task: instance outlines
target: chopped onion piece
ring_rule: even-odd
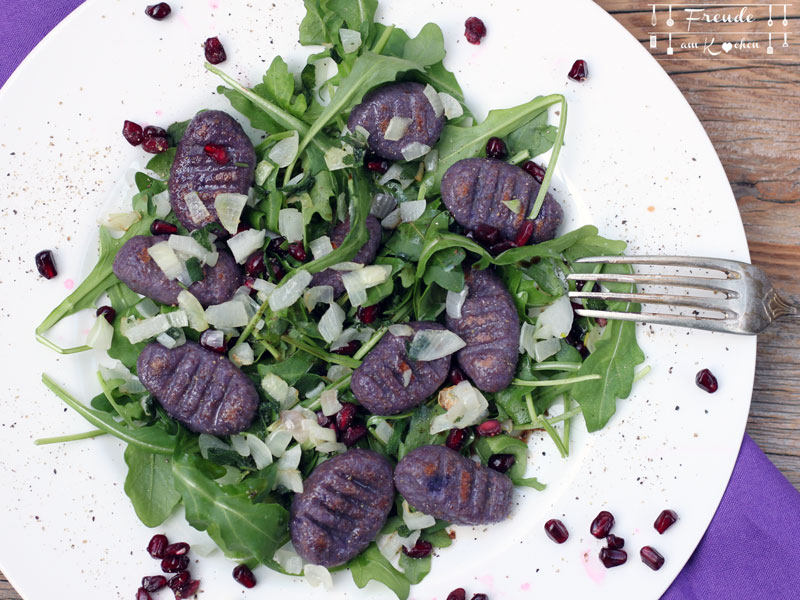
[[[254,361],[254,352],[249,343],[245,342],[233,346],[229,353],[229,357],[234,364],[239,367],[243,366],[252,365]]]
[[[384,420],[380,420],[376,426],[374,431],[375,435],[379,440],[385,444],[387,444],[392,437],[394,433],[394,429],[388,422]]]
[[[368,327],[364,327],[360,330],[353,328],[349,328],[343,331],[341,335],[335,340],[331,346],[331,350],[335,350],[344,346],[354,340],[364,342],[370,339],[375,332],[374,328]]]
[[[439,95],[433,87],[429,83],[423,90],[424,95],[426,96],[432,107],[436,118],[440,117],[444,110],[444,106],[442,100]]]
[[[299,493],[303,493],[303,483],[301,475],[297,469],[278,469],[276,480],[276,485],[281,485],[287,489],[294,492]]]
[[[383,556],[390,562],[394,560],[400,552],[402,547],[413,547],[416,543],[421,533],[419,530],[411,532],[408,537],[403,537],[396,531],[384,536],[379,536],[375,543]]]
[[[537,362],[541,362],[557,353],[560,350],[561,346],[559,339],[555,338],[549,338],[549,339],[536,342],[534,346],[534,357]]]
[[[373,196],[372,202],[370,210],[370,214],[378,219],[382,219],[395,209],[397,205],[397,201],[396,198],[388,194],[378,193]]]
[[[358,138],[363,140],[366,144],[370,136],[369,131],[361,125],[356,125],[354,132]]]
[[[167,241],[161,241],[147,248],[147,252],[164,274],[167,279],[174,280],[180,275],[184,268],[184,266]]]
[[[199,225],[210,217],[210,213],[209,212],[199,195],[194,191],[184,195],[183,198],[189,212],[189,216],[192,222]]]
[[[304,227],[302,213],[298,210],[293,208],[281,209],[279,215],[279,233],[286,238],[288,242],[293,243],[303,240]]]
[[[311,564],[307,564],[304,568],[304,573],[306,581],[313,587],[321,587],[328,591],[333,589],[333,582],[330,572],[323,566]]]
[[[169,237],[168,241],[170,248],[174,250],[177,255],[185,260],[192,257],[212,267],[216,265],[218,258],[218,252],[214,251],[209,251],[193,238],[189,236],[176,235],[174,234]]]
[[[302,449],[300,445],[296,444],[291,448],[284,452],[278,462],[278,467],[282,469],[294,469],[298,468],[300,462]]]
[[[391,230],[396,229],[402,222],[402,216],[400,208],[398,207],[391,212],[381,221],[381,225],[384,229]]]
[[[324,158],[326,165],[330,171],[340,170],[353,165],[353,160],[350,160],[348,165],[347,156],[352,157],[353,153],[352,148],[346,149],[332,147],[327,149],[324,155]]]
[[[406,161],[411,161],[422,157],[428,153],[431,149],[431,146],[414,141],[401,149],[401,154]]]
[[[379,285],[387,280],[391,272],[391,265],[371,265],[358,270],[345,273],[342,277],[342,281],[347,292],[352,306],[361,306],[367,299],[366,289]]]
[[[329,367],[326,376],[331,382],[337,381],[351,374],[353,371],[350,367],[334,364]]]
[[[309,248],[315,260],[318,259],[332,252],[333,248],[329,236],[322,236],[309,243]]]
[[[224,345],[224,332],[217,330],[206,330],[201,337],[200,340],[202,344],[215,348],[222,348]]]
[[[519,214],[521,210],[521,201],[518,199],[514,199],[510,200],[504,200],[500,202],[507,207],[511,212],[515,214]]]
[[[171,327],[167,331],[160,334],[156,337],[156,341],[166,348],[171,349],[178,347],[186,343],[186,338],[182,329]]]
[[[258,278],[253,281],[252,286],[256,291],[266,294],[267,296],[272,293],[277,286],[273,283],[260,278]]]
[[[297,131],[292,131],[290,136],[278,141],[270,150],[267,157],[280,168],[288,167],[296,157],[299,145],[299,136]]]
[[[220,304],[208,306],[205,311],[205,317],[207,322],[217,328],[225,328],[244,327],[249,323],[249,318],[244,304],[237,300],[231,300]]]
[[[208,450],[213,448],[225,451],[231,451],[232,447],[215,436],[201,432],[198,439],[198,444],[201,455],[204,459],[208,459]]]
[[[204,310],[202,306],[195,296],[187,290],[181,290],[177,298],[178,306],[186,313],[189,325],[194,331],[202,332],[208,329],[208,323],[206,319]]]
[[[399,182],[402,189],[407,188],[414,180],[414,178],[405,176],[403,166],[399,163],[394,163],[381,177],[378,181],[379,185],[384,185],[390,181],[395,180]]]
[[[270,294],[269,299],[269,305],[272,311],[276,311],[281,310],[290,306],[298,300],[312,279],[311,274],[304,270],[300,270],[285,283]]]
[[[402,373],[403,379],[403,387],[408,387],[411,381],[413,375],[412,371],[409,367],[404,369]],[[408,365],[404,365],[402,366],[406,366]]]
[[[417,220],[426,211],[427,203],[424,199],[422,200],[407,201],[400,204],[399,206],[401,221],[407,223]]]
[[[341,411],[342,405],[337,398],[337,391],[335,390],[326,390],[321,393],[320,400],[321,410],[325,416],[331,416]]]
[[[451,95],[444,92],[440,92],[439,97],[443,106],[445,116],[449,120],[462,116],[464,111],[460,102]]]
[[[123,213],[111,213],[107,215],[103,224],[110,230],[123,232],[128,230],[133,225],[141,220],[141,214],[135,211]]]
[[[423,162],[426,172],[431,173],[436,171],[438,167],[438,160],[439,154],[438,149],[434,148],[426,155]]]
[[[362,268],[365,266],[361,263],[357,263],[348,261],[346,262],[342,262],[333,265],[329,268],[335,271],[354,271]]]
[[[235,235],[237,232],[241,217],[242,212],[247,203],[248,199],[247,195],[232,193],[220,193],[215,196],[214,204],[220,223],[230,234]]]
[[[231,237],[227,243],[235,259],[238,264],[243,264],[252,253],[258,250],[263,246],[266,235],[265,230],[251,229],[247,229]]]
[[[413,119],[399,116],[393,116],[389,122],[384,133],[384,139],[388,141],[396,141],[401,140],[406,133]]]
[[[287,183],[287,186],[292,186],[296,185],[301,181],[302,181],[305,176],[305,172],[300,172],[289,180]]]
[[[151,197],[154,204],[156,217],[162,219],[168,215],[171,210],[171,206],[169,198],[169,190],[165,190]]]
[[[537,339],[558,338],[565,338],[569,333],[572,326],[574,314],[572,307],[567,295],[562,295],[544,309],[537,318],[535,335]]]
[[[321,453],[342,453],[348,450],[345,444],[337,442],[323,442],[316,446],[316,450]]]
[[[245,457],[250,456],[250,449],[242,435],[230,435],[231,444],[234,450],[241,456]]]
[[[325,303],[330,304],[334,301],[333,294],[333,287],[325,285],[323,286],[315,286],[308,289],[304,294],[304,305],[308,311],[312,311],[318,303]]]
[[[104,380],[108,381],[114,379],[118,379],[126,382],[130,380],[133,376],[129,369],[119,360],[114,360],[112,364],[107,366],[108,365],[99,364],[99,371]]]
[[[252,456],[259,470],[264,468],[273,462],[273,456],[265,442],[255,435],[250,433],[243,433],[242,435],[250,451],[250,456]]]
[[[344,52],[346,54],[353,52],[359,48],[362,42],[361,34],[359,31],[342,28],[338,30]]]
[[[345,314],[342,308],[337,303],[332,302],[321,318],[318,324],[318,330],[323,339],[329,344],[336,340],[342,332],[345,318]]]
[[[256,166],[254,176],[255,183],[262,187],[274,169],[274,165],[268,161],[262,159]]]
[[[158,306],[149,298],[144,298],[135,305],[135,309],[138,314],[143,318],[147,318],[155,316],[159,314],[160,310]]]
[[[153,317],[140,321],[126,330],[124,334],[132,344],[135,344],[154,337],[166,331],[172,326],[165,314],[160,314]]]
[[[96,318],[94,323],[87,336],[86,345],[94,349],[99,350],[106,351],[110,349],[112,342],[114,328],[102,314]],[[128,376],[130,379],[130,372]]]
[[[463,305],[468,295],[469,289],[468,285],[465,284],[461,292],[456,293],[449,290],[446,297],[446,312],[449,317],[453,318],[460,319],[462,315],[461,313]]]
[[[431,422],[430,433],[434,434],[454,428],[463,428],[477,423],[488,413],[488,403],[483,395],[467,381],[465,380],[456,385],[440,390],[438,397],[438,403],[448,411],[444,414],[436,416]]]
[[[277,429],[269,434],[266,443],[271,453],[274,457],[278,457],[282,456],[292,439],[292,432],[285,429]]]
[[[531,358],[535,358],[535,327],[526,321],[523,321],[521,328],[519,342],[519,353],[527,353]]]
[[[448,356],[463,348],[466,344],[459,336],[448,330],[425,329],[416,332],[414,337],[409,346],[408,353],[412,360],[421,361],[431,361]]]
[[[316,91],[330,79],[338,74],[338,65],[331,57],[325,57],[313,62],[315,69],[315,84],[314,91]]]
[[[421,512],[416,511],[412,512],[406,500],[403,500],[402,505],[403,512],[402,517],[407,528],[411,531],[424,529],[435,525],[436,521],[434,517]]]
[[[394,324],[389,326],[388,331],[393,335],[397,337],[406,337],[413,336],[415,332],[413,328],[407,325],[403,324]]]
[[[288,574],[300,575],[303,571],[303,560],[296,552],[291,542],[289,542],[274,552],[274,559]]]
[[[276,374],[272,373],[267,373],[262,379],[261,385],[264,391],[277,402],[282,404],[289,397],[289,384]]]

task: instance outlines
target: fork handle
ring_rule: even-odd
[[[771,312],[773,320],[785,317],[789,317],[800,318],[800,307],[783,299],[778,293],[773,291],[768,300],[767,301],[767,308]]]

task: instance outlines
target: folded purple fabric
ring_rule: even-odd
[[[746,434],[732,477],[719,508],[699,546],[682,572],[664,595],[661,600],[794,600],[800,598],[800,495]],[[0,83],[1,87],[20,62],[51,29],[80,4],[83,0],[53,0],[31,3],[14,0],[0,0]]]

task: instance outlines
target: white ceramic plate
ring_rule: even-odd
[[[4,509],[0,515],[0,566],[27,600],[60,597],[65,589],[84,598],[133,597],[141,577],[159,570],[143,549],[152,533],[138,522],[123,491],[122,445],[108,437],[56,446],[34,447],[33,439],[91,429],[81,418],[63,406],[38,380],[44,370],[84,400],[95,394],[93,356],[57,356],[34,342],[33,329],[93,264],[98,212],[146,155],[121,139],[123,119],[166,125],[203,109],[228,105],[213,93],[219,81],[202,69],[202,40],[219,33],[228,52],[226,71],[254,85],[275,54],[282,54],[296,70],[309,52],[296,44],[303,3],[201,2],[173,3],[173,16],[161,23],[143,15],[143,1],[88,2],[68,18],[33,52],[0,93],[1,229],[0,309],[2,366],[0,492]],[[455,587],[488,594],[492,600],[531,598],[554,592],[565,598],[657,598],[680,571],[703,534],[725,489],[743,435],[753,378],[756,339],[644,326],[638,333],[652,370],[601,433],[590,436],[577,420],[570,459],[562,461],[548,438],[531,440],[531,471],[549,485],[544,493],[517,492],[511,519],[489,528],[457,528],[457,543],[435,556],[432,573],[411,592],[416,600],[442,599]],[[556,196],[566,204],[572,224],[595,223],[606,236],[629,240],[633,252],[696,254],[747,260],[748,254],[741,221],[723,170],[697,118],[661,68],[619,24],[591,2],[463,1],[443,3],[383,2],[379,19],[416,32],[428,19],[443,26],[449,67],[455,70],[475,114],[521,103],[540,93],[563,92],[569,100],[569,127],[557,173]],[[615,533],[626,539],[627,565],[606,571],[596,557],[602,543],[588,535],[589,522],[603,508],[616,514]],[[218,553],[192,565],[207,598],[231,598],[243,591],[230,577],[233,564]],[[260,569],[257,593],[291,600],[313,594],[305,582]],[[378,583],[358,592],[347,573],[337,574],[331,598],[392,598]],[[36,274],[32,256],[43,248],[54,248],[60,276],[48,282]],[[479,47],[465,43],[462,24],[470,15],[482,16],[490,32]],[[543,522],[560,517],[570,529],[570,541],[558,547],[544,536]],[[638,549],[652,543],[667,559],[662,571],[653,572],[638,561]],[[705,366],[718,375],[721,389],[712,396],[694,386],[694,374]],[[176,540],[204,541],[177,516],[160,529]],[[681,520],[661,537],[651,524],[663,508],[675,508]],[[570,65],[578,57],[587,59],[591,77],[581,85],[565,79]],[[59,333],[64,346],[75,339],[91,320],[87,316]]]

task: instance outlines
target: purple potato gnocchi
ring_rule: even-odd
[[[497,522],[506,518],[510,512],[513,489],[512,481],[508,476],[483,466],[444,446],[434,445],[416,448],[400,460],[395,469],[394,478],[396,488],[412,507],[436,518],[463,525],[477,525]]]
[[[132,290],[163,304],[172,305],[177,304],[177,296],[183,288],[174,280],[169,280],[148,253],[148,249],[155,244],[170,239],[166,234],[158,236],[135,236],[128,240],[117,253],[112,268],[115,275]],[[243,272],[228,251],[220,251],[218,261],[214,267],[203,266],[204,278],[190,285],[188,289],[204,307],[225,302],[232,297],[236,289],[243,284]]]
[[[343,564],[363,551],[377,535],[384,523],[393,504],[394,490],[391,464],[374,451],[362,449],[352,449],[319,464],[304,482],[303,492],[295,495],[292,502],[289,524],[292,542],[298,554],[308,562],[329,567]]]
[[[465,341],[466,346],[457,352],[458,364],[479,389],[486,392],[496,392],[506,388],[511,382],[517,367],[520,330],[519,317],[513,299],[500,279],[488,270],[470,270],[465,273],[465,281],[470,290],[461,310],[461,318],[446,317],[446,326]]]
[[[230,193],[247,194],[252,183],[256,160],[256,155],[252,144],[239,123],[223,111],[208,110],[197,114],[191,121],[178,145],[169,180],[169,193],[171,206],[182,225],[188,229],[193,230],[218,221],[214,201],[218,193]],[[194,220],[184,198],[191,192],[197,192],[209,215]],[[224,148],[228,161],[222,164],[206,153],[205,148],[209,143]]]
[[[458,161],[447,170],[442,179],[441,186],[442,201],[459,224],[469,230],[476,230],[479,226],[484,225],[497,229],[506,240],[514,241],[539,192],[540,184],[530,175],[519,167],[496,159],[480,158],[470,158]],[[554,238],[563,219],[563,208],[548,192],[537,216],[533,221],[533,232],[527,243],[539,243]],[[511,203],[515,200],[519,200],[519,211],[515,212],[502,202]]]
[[[448,356],[431,361],[413,361],[408,356],[407,345],[414,336],[398,337],[388,331],[376,346],[367,354],[362,363],[353,373],[350,386],[355,398],[372,414],[389,415],[406,411],[420,404],[440,387],[446,379],[452,358]],[[433,322],[410,322],[406,324],[416,332],[422,330],[445,330],[443,325]]]
[[[372,91],[365,95],[361,103],[352,110],[348,120],[348,128],[353,132],[357,126],[364,127],[369,133],[368,144],[371,150],[379,156],[393,160],[404,160],[402,150],[412,143],[417,142],[432,147],[440,137],[445,118],[442,113],[438,118],[430,102],[423,92],[426,86],[415,82],[403,82],[386,85]],[[399,140],[386,140],[384,135],[391,120],[395,116],[411,119],[407,129]]]
[[[235,434],[247,429],[255,416],[259,402],[258,394],[252,381],[226,357],[206,349],[193,342],[188,342],[170,350],[155,341],[144,348],[137,360],[137,374],[143,385],[158,401],[169,415],[183,424],[192,431],[220,436]]]

